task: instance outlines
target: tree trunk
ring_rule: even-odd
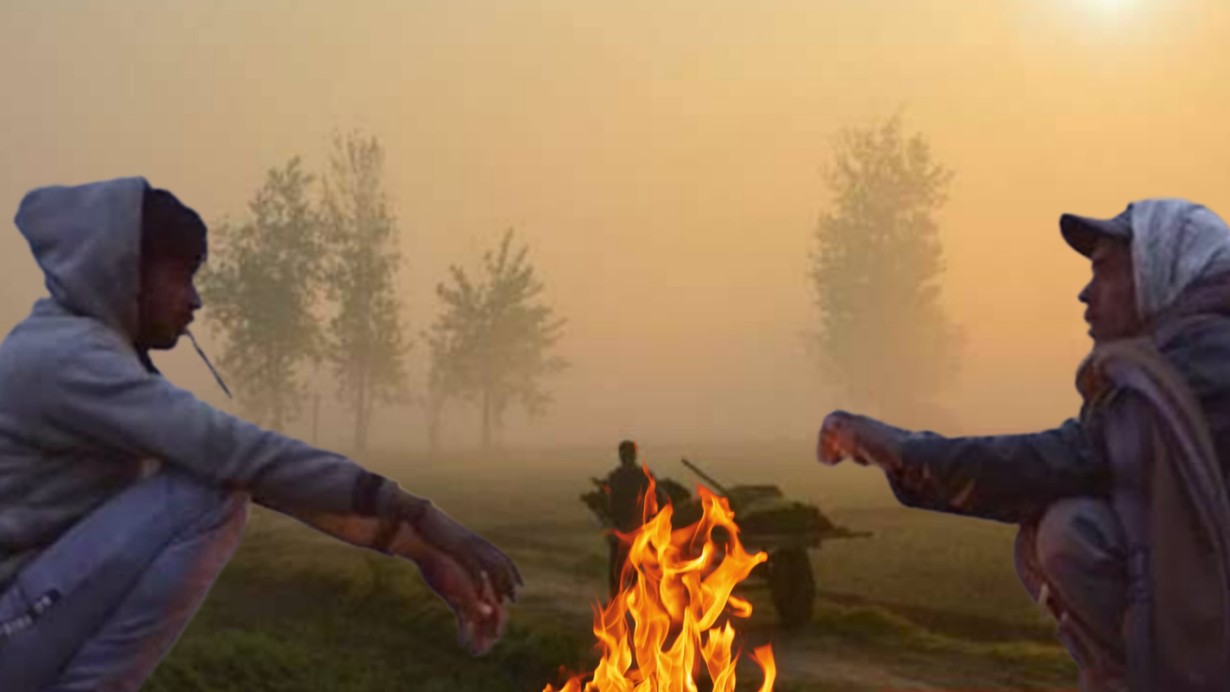
[[[280,381],[271,382],[271,390],[269,393],[271,397],[272,409],[272,423],[271,428],[281,434],[284,430],[284,415],[283,408],[286,395],[284,390]],[[273,361],[275,365],[280,365],[279,358],[275,355]],[[280,368],[275,367],[272,372],[279,372]]]
[[[427,425],[429,453],[433,455],[439,450],[439,441],[443,404],[441,400],[435,396],[430,396],[428,403],[428,418]]]
[[[366,368],[362,368],[356,392],[354,442],[355,450],[361,452],[366,450],[367,398]]]
[[[313,409],[312,418],[311,439],[313,446],[319,446],[319,442],[318,438],[319,432],[319,418],[320,398],[319,391],[313,392]]]
[[[263,400],[268,402],[269,429],[278,431],[282,431],[282,393],[278,389],[278,381],[275,379],[268,383],[268,390],[263,395],[269,398]],[[278,358],[277,351],[267,357],[266,366],[268,372],[277,372]]]
[[[279,391],[275,391],[271,393],[272,402],[271,421],[271,429],[280,433],[283,431],[283,419],[282,406],[283,394]]]
[[[361,449],[365,451],[368,450],[370,434],[373,404],[370,388],[365,386],[364,391],[364,397],[362,405],[362,419],[360,431],[361,439]]]
[[[489,388],[484,387],[482,395],[482,449],[486,451],[491,449],[492,415],[492,403]]]

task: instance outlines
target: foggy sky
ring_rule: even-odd
[[[1230,48],[1230,6],[1220,0],[1047,0],[939,2],[803,0],[751,3],[732,0],[581,2],[575,0],[390,2],[222,1],[82,3],[10,0],[0,8],[0,205],[11,218],[23,193],[36,186],[139,174],[175,192],[209,221],[240,215],[268,169],[298,154],[320,171],[333,130],[361,129],[386,145],[388,190],[402,230],[402,293],[414,332],[426,327],[439,309],[432,289],[452,263],[471,263],[511,225],[528,242],[552,303],[570,321],[559,352],[574,363],[554,388],[558,401],[550,416],[532,424],[511,416],[510,441],[543,445],[596,441],[810,437],[825,411],[838,405],[806,358],[800,334],[817,323],[806,275],[815,222],[826,201],[821,169],[840,128],[878,122],[903,108],[907,129],[928,135],[936,158],[957,173],[940,222],[947,261],[944,302],[967,336],[964,372],[944,400],[960,423],[951,433],[1028,430],[1053,425],[1077,411],[1071,374],[1089,345],[1076,299],[1089,266],[1061,242],[1056,219],[1065,211],[1111,217],[1135,197],[1184,195],[1230,217]],[[43,292],[42,278],[12,224],[0,236],[0,328],[7,331]],[[382,445],[420,444],[423,417],[413,408],[381,412],[372,437]],[[186,345],[159,360],[170,378],[221,404],[207,372]],[[447,428],[456,443],[478,439],[469,418]],[[421,373],[422,345],[411,355]]]

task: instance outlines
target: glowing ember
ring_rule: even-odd
[[[742,547],[728,502],[702,486],[698,490],[703,512],[701,519],[689,527],[671,531],[672,505],[658,510],[652,476],[643,504],[645,525],[630,534],[616,534],[631,545],[621,576],[621,591],[604,607],[595,607],[594,630],[603,657],[588,683],[586,674],[573,677],[559,690],[549,684],[543,692],[697,692],[695,677],[704,665],[714,692],[734,692],[737,655],[732,653],[735,634],[730,617],[748,618],[753,610],[749,602],[731,594],[734,587],[748,576],[756,565],[768,559],[765,553],[748,554]],[[770,645],[756,648],[751,656],[765,673],[760,692],[771,692],[777,671]]]

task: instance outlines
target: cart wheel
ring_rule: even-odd
[[[811,565],[806,550],[794,548],[778,551],[771,556],[769,562],[769,582],[772,599],[782,625],[792,628],[800,626],[810,621],[813,613],[816,586]]]

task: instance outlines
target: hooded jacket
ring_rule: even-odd
[[[137,323],[142,198],[149,185],[143,178],[125,178],[73,187],[47,187],[33,190],[22,200],[15,220],[44,275],[48,293],[0,344],[0,590],[28,563],[76,522],[139,478],[144,460],[153,459],[186,470],[204,482],[250,491],[254,497],[283,511],[305,517],[316,515],[374,516],[384,492],[397,486],[345,458],[256,426],[213,407],[162,377],[134,345]]]

